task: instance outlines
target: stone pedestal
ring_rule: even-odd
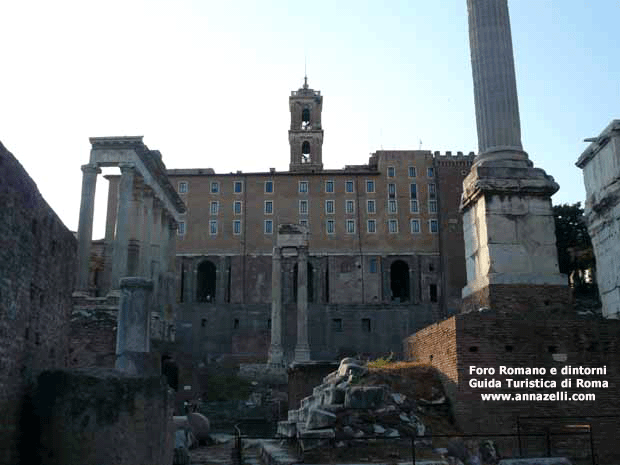
[[[156,371],[152,354],[150,354],[150,318],[149,303],[153,287],[152,281],[144,278],[134,277],[120,279],[121,291],[117,331],[116,359],[115,368],[126,373],[136,375],[149,375]]]

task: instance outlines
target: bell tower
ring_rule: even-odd
[[[291,123],[289,131],[290,155],[289,171],[315,172],[323,169],[322,156],[323,131],[321,125],[322,97],[319,92],[308,87],[307,76],[304,76],[304,86],[296,91],[292,91],[289,100],[289,107],[291,115]]]

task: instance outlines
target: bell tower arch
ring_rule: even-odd
[[[292,91],[289,100],[289,107],[291,115],[291,123],[289,131],[290,155],[289,171],[298,171],[314,172],[323,170],[322,157],[323,130],[321,125],[322,97],[319,92],[309,88],[306,75],[303,87],[296,91]]]

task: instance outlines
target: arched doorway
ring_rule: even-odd
[[[395,260],[390,267],[391,285],[391,295],[392,301],[399,302],[406,302],[410,300],[409,277],[409,268],[406,262],[399,260]]]
[[[196,297],[198,302],[215,302],[216,286],[216,266],[210,261],[206,260],[199,264],[197,271],[197,295]]]

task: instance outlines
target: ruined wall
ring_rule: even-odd
[[[339,362],[307,362],[305,363],[296,363],[290,366],[287,371],[288,377],[288,406],[289,410],[298,409],[303,398],[312,394],[314,387],[323,383],[323,378],[332,372],[337,370],[339,366]]]
[[[38,448],[34,447],[27,463],[53,465],[69,465],[96,464],[106,465],[127,464],[172,464],[173,438],[172,416],[173,412],[173,395],[160,377],[144,378],[127,376],[113,370],[89,369],[68,371],[64,370],[46,371],[39,376],[33,400],[33,414],[30,420],[37,423],[40,430],[40,443]]]
[[[620,349],[620,324],[600,319],[559,318],[545,312],[507,315],[501,316],[495,312],[488,311],[462,314],[425,329],[407,338],[407,357],[422,361],[426,360],[443,372],[446,377],[453,381],[453,410],[458,424],[467,433],[517,433],[517,418],[521,418],[522,432],[538,433],[546,427],[577,423],[581,420],[592,423],[594,444],[602,463],[616,463],[619,459],[615,442],[620,430],[618,419],[620,412],[620,362],[618,356]],[[498,374],[500,366],[544,368],[548,371],[553,367],[559,370],[568,365],[575,367],[606,367],[607,374],[599,376],[507,376]],[[564,390],[569,394],[593,393],[597,396],[595,401],[482,401],[480,393],[552,393]],[[558,389],[507,389],[507,378],[522,380],[543,378],[558,381]],[[576,388],[576,378],[609,381],[609,388]],[[501,382],[502,388],[472,388],[469,381],[473,379],[495,379]],[[469,375],[470,366],[496,369],[495,375]],[[528,431],[523,430],[527,418],[532,416],[554,417],[547,420],[529,420]],[[564,377],[573,379],[571,388],[562,388],[559,383]]]
[[[22,399],[41,369],[66,366],[69,347],[69,318],[71,310],[71,296],[75,274],[77,241],[41,196],[34,182],[11,153],[0,144],[0,463],[17,463],[17,431]]]
[[[404,304],[389,306],[378,304],[312,304],[308,305],[309,313],[309,341],[313,360],[335,359],[344,354],[364,354],[372,357],[383,356],[392,352],[398,356],[402,353],[402,340],[409,334],[433,322],[438,312],[438,304],[422,303],[415,305]],[[271,308],[269,304],[258,305],[197,303],[179,303],[176,339],[180,351],[193,354],[195,360],[208,362],[225,355],[233,355],[239,362],[250,363],[267,360],[267,354],[270,342],[270,328]],[[283,339],[287,354],[291,356],[296,343],[296,306],[292,303],[284,304]]]

